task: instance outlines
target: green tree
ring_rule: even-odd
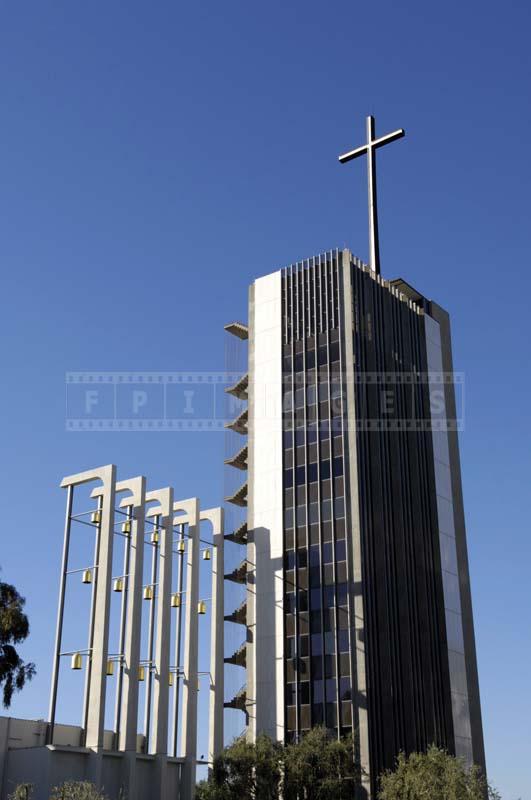
[[[235,741],[215,760],[209,781],[203,781],[196,787],[196,797],[200,800],[241,800],[249,798],[256,800],[278,800],[280,779],[281,747],[262,734],[253,744],[242,738]]]
[[[86,781],[66,781],[62,784],[54,788],[50,796],[50,800],[109,800],[104,793],[99,791],[93,783]]]
[[[329,735],[324,727],[316,727],[311,730],[296,744],[289,745],[285,748],[284,759],[284,786],[283,797],[287,800],[296,800],[300,798],[307,800],[343,800],[354,796],[355,789],[361,782],[361,769],[354,756],[353,741],[351,737],[339,740]]]
[[[435,797],[439,800],[485,800],[486,783],[478,768],[473,766],[469,771],[461,759],[451,756],[445,751],[432,745],[426,753],[414,753],[407,757],[402,752],[398,757],[395,771],[383,773],[380,782],[379,800],[430,800]]]
[[[29,624],[27,616],[23,611],[25,600],[12,585],[0,581],[0,686],[3,686],[3,704],[7,709],[10,705],[13,692],[21,690],[27,680],[31,680],[35,673],[35,667],[33,663],[25,663],[20,657],[15,646],[25,640],[29,633]]]
[[[23,783],[18,785],[12,793],[8,796],[8,800],[31,800],[33,793],[33,784],[29,783]]]

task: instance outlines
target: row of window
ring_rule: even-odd
[[[336,700],[337,682],[335,678],[330,678],[325,680],[301,681],[298,688],[298,700],[301,705],[310,704],[310,693],[312,698],[311,702],[316,703],[328,702],[333,704]],[[341,677],[339,683],[339,697],[341,701],[350,701],[352,697],[350,678],[346,677]],[[297,688],[295,683],[287,683],[285,690],[285,701],[287,706],[295,705],[297,698]]]
[[[335,542],[335,559],[334,556],[334,547],[332,542],[324,542],[321,549],[319,545],[313,545],[309,548],[309,552],[304,548],[299,548],[296,552],[292,550],[287,551],[284,555],[284,568],[291,571],[296,566],[300,568],[308,566],[308,564],[312,567],[319,566],[321,562],[325,564],[342,561],[346,561],[346,541],[343,539]]]
[[[286,508],[284,511],[284,527],[287,528],[299,527],[307,524],[313,524],[319,522],[319,503],[313,502],[306,505],[297,506],[296,513],[294,508]],[[322,500],[320,505],[321,507],[321,521],[326,522],[335,519],[340,519],[345,517],[345,508],[344,497],[338,497],[333,500]]]
[[[289,420],[283,431],[283,445],[284,449],[289,449],[293,447],[295,442],[296,447],[306,444],[312,444],[317,442],[317,439],[322,442],[332,437],[342,436],[343,432],[343,421],[341,417],[335,417],[330,421],[327,419],[320,422],[308,422],[306,426],[297,427],[294,432],[291,428],[291,423]]]
[[[318,346],[317,353],[317,360],[315,349],[306,349],[306,370],[313,369],[316,365],[322,366],[336,362],[339,366],[340,350],[339,340],[335,342],[331,342],[328,349],[326,344]],[[296,353],[293,359],[291,355],[285,355],[283,359],[283,369],[284,373],[299,373],[305,370],[303,353]]]
[[[310,610],[320,610],[322,606],[326,609],[330,609],[335,607],[337,595],[337,606],[346,606],[348,601],[348,586],[346,582],[333,585],[312,588],[309,592],[306,590],[299,590],[296,596],[295,592],[286,592],[284,602],[284,609],[286,613],[291,613],[304,612]]]
[[[284,470],[283,485],[285,489],[290,488],[294,485],[302,485],[308,483],[313,483],[319,479],[324,480],[328,480],[331,476],[335,477],[339,477],[343,475],[343,457],[337,457],[331,460],[327,458],[321,462],[318,468],[318,462],[310,463],[304,466],[299,466],[294,469],[290,469]]]
[[[327,399],[335,400],[339,399],[343,396],[342,385],[341,381],[330,383],[326,380],[316,385],[312,383],[305,388],[301,387],[297,388],[294,394],[292,389],[285,390],[283,400],[283,411],[286,412],[296,409],[303,409],[305,405],[312,406],[319,402],[324,402],[329,400]]]

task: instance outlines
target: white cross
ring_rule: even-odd
[[[376,274],[380,274],[380,263],[379,248],[377,202],[376,167],[375,150],[405,136],[405,130],[399,129],[376,140],[375,135],[375,121],[373,116],[368,116],[366,120],[367,140],[366,144],[344,154],[339,157],[340,163],[346,163],[366,153],[367,157],[368,183],[369,231],[369,263],[372,269]]]

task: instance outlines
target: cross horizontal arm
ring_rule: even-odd
[[[339,157],[339,163],[346,163],[360,156],[365,154],[367,151],[367,144],[359,147],[340,156]]]
[[[374,148],[378,148],[382,146],[397,140],[405,136],[405,129],[398,129],[398,130],[372,141],[371,144]]]
[[[380,138],[371,141],[367,144],[361,146],[340,156],[339,157],[339,163],[346,163],[362,155],[366,154],[369,147],[374,148],[378,148],[404,137],[405,133],[404,129],[399,129]]]

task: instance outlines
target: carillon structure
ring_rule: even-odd
[[[245,712],[250,738],[263,731],[284,743],[300,739],[312,726],[323,724],[338,737],[354,730],[364,775],[361,796],[376,798],[378,776],[393,765],[398,752],[424,750],[433,742],[485,769],[481,715],[460,470],[456,400],[459,377],[453,372],[449,314],[400,278],[386,281],[380,273],[374,156],[376,148],[405,136],[402,129],[377,140],[372,117],[367,120],[368,144],[339,158],[342,164],[364,153],[368,159],[370,265],[365,264],[345,249],[326,252],[256,280],[250,288],[248,325],[233,323],[226,328],[231,335],[248,338],[248,366],[233,391],[245,386],[246,405],[229,425],[246,437],[226,463],[247,471],[245,481],[229,500],[246,506],[246,518],[234,535],[248,550],[235,578],[246,581],[247,597],[233,621],[247,624],[245,652],[246,684],[232,702]]]
[[[224,533],[223,508],[201,510],[198,498],[177,500],[172,487],[150,491],[143,477],[117,481],[115,466],[110,465],[64,478],[61,484],[67,491],[64,543],[47,743],[40,755],[50,782],[55,774],[57,784],[66,767],[69,777],[90,778],[112,797],[143,798],[191,798],[195,787],[197,763],[211,763],[223,746],[224,663],[223,643]],[[66,659],[73,670],[85,670],[85,690],[78,737],[65,742],[65,730],[56,721],[61,686],[60,667]],[[78,618],[76,628],[80,643],[76,650],[63,650],[64,619],[73,611],[68,602],[69,582],[78,578],[92,591],[89,618]],[[72,566],[69,559],[72,527],[83,525],[94,538],[94,562],[79,568]],[[197,760],[198,692],[202,678],[209,695],[209,753],[206,761]],[[210,672],[198,671],[199,620],[210,610]],[[199,595],[200,565],[211,570],[211,596],[205,599]],[[76,510],[75,493],[88,483],[93,509]],[[117,640],[110,639],[111,603],[120,605]],[[43,797],[48,797],[44,779],[34,781]],[[142,607],[149,605],[146,630],[142,630]],[[116,575],[112,566],[122,554],[124,567]],[[105,720],[113,717],[112,731],[106,730]],[[143,707],[139,707],[139,686],[143,687]],[[207,532],[201,534],[201,522],[209,523]]]

